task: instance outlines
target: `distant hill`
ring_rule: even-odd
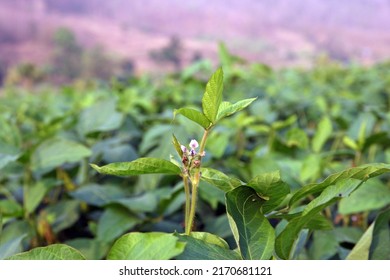
[[[42,64],[49,61],[52,50],[51,38],[53,33],[58,27],[64,26],[72,29],[83,48],[90,48],[99,44],[106,52],[118,58],[122,57],[133,60],[138,72],[151,71],[162,68],[151,57],[150,53],[165,47],[173,36],[179,38],[183,49],[181,54],[184,65],[196,56],[216,60],[217,41],[224,41],[232,52],[248,59],[268,63],[275,66],[310,65],[316,55],[325,52],[335,59],[346,61],[352,60],[367,63],[390,58],[390,2],[386,0],[357,0],[351,1],[319,0],[315,1],[267,0],[262,1],[252,0],[183,0],[150,0],[146,1],[138,0],[127,1],[123,0],[14,0],[2,2],[0,9],[0,63],[7,66],[26,61]]]

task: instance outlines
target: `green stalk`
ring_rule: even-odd
[[[190,209],[188,220],[186,222],[185,231],[186,235],[190,235],[192,230],[196,210],[197,198],[198,187],[199,185],[201,175],[200,170],[200,168],[198,168],[195,173],[191,179],[192,189],[192,193]],[[202,154],[204,151],[206,142],[210,129],[210,128],[205,130],[201,141],[200,146],[199,154]]]
[[[187,226],[190,213],[191,197],[189,183],[187,174],[184,174],[183,177],[184,186],[185,194],[185,220],[186,234],[187,232]]]

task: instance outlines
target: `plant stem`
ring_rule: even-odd
[[[186,235],[190,235],[191,232],[193,227],[194,219],[196,210],[197,198],[198,187],[199,185],[201,175],[200,168],[197,168],[191,179],[192,190],[191,193],[191,200],[189,214],[188,219],[186,219],[185,227],[185,231]],[[202,154],[204,151],[206,142],[210,129],[210,128],[205,130],[200,144],[199,154]],[[189,202],[187,199],[187,194],[186,197],[186,215],[187,213],[187,205]],[[187,180],[187,184],[188,186],[188,182]],[[185,176],[184,179],[185,181]]]
[[[183,176],[184,187],[185,193],[185,222],[186,232],[187,230],[187,226],[190,213],[191,198],[188,176],[189,175],[185,174]]]

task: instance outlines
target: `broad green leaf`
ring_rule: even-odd
[[[102,131],[108,131],[116,129],[120,126],[123,120],[123,114],[116,112],[116,101],[113,99],[109,99],[100,102],[91,106],[87,108],[81,112],[79,121],[77,125],[77,130],[80,135],[86,135],[93,132]]]
[[[12,256],[7,259],[11,260],[85,260],[85,258],[80,252],[73,248],[67,245],[61,244],[48,245],[50,246],[36,248],[26,252],[17,254]]]
[[[313,235],[313,243],[312,243],[309,251],[312,259],[317,260],[325,260],[330,258],[339,252],[338,251],[339,244],[333,232],[334,231],[315,231]]]
[[[207,232],[191,232],[191,237],[207,242],[207,243],[216,245],[226,249],[229,249],[229,245],[228,244],[225,240],[218,236]]]
[[[380,209],[390,204],[390,188],[381,182],[380,180],[373,179],[366,182],[357,190],[348,197],[345,198],[340,201],[338,209],[340,213],[345,215],[355,213],[372,210]]]
[[[0,200],[0,214],[1,212],[4,217],[19,217],[23,216],[23,209],[21,205],[17,202],[13,200]]]
[[[77,239],[72,239],[65,242],[65,244],[74,248],[79,251],[88,260],[99,260],[103,258],[106,254],[109,248],[108,244],[95,239],[87,238],[75,238]]]
[[[343,180],[348,178],[352,178],[365,181],[370,178],[378,176],[385,173],[390,172],[390,164],[376,163],[374,164],[370,164],[364,165],[357,167],[352,168],[333,174],[326,178],[323,182],[319,183],[315,183],[307,185],[298,190],[292,197],[289,203],[290,207],[291,206],[306,196],[316,194],[322,191],[329,186],[337,183],[338,181]]]
[[[40,212],[40,219],[46,220],[51,225],[53,232],[57,233],[72,226],[79,218],[80,214],[80,202],[75,200],[63,200],[46,208]]]
[[[0,169],[6,166],[8,163],[16,161],[19,157],[20,157],[21,153],[18,149],[5,143],[0,142]]]
[[[108,243],[112,241],[124,233],[132,228],[140,222],[140,220],[127,210],[121,207],[115,206],[111,206],[106,209],[100,218],[97,229],[97,239],[104,242]]]
[[[202,106],[204,114],[213,125],[216,120],[219,108],[222,101],[223,81],[223,71],[220,67],[211,77],[206,86],[206,89],[202,99]]]
[[[295,128],[290,129],[287,133],[286,145],[289,147],[297,147],[302,149],[306,149],[308,145],[308,139],[307,135],[305,131],[299,128],[293,127]]]
[[[222,102],[219,107],[218,111],[217,118],[218,121],[237,112],[242,110],[248,106],[258,98],[251,98],[249,99],[245,99],[232,104],[229,102]]]
[[[131,197],[125,197],[119,198],[112,200],[112,203],[116,203],[121,205],[133,212],[138,212],[142,213],[149,212],[153,212],[157,209],[158,200],[155,193],[148,192],[146,193]]]
[[[347,257],[346,259],[349,260],[368,260],[369,258],[370,245],[371,245],[374,227],[374,223],[373,222],[370,226],[362,236],[358,242],[354,247]]]
[[[199,239],[193,236],[182,235],[178,235],[180,241],[185,242],[186,244],[184,252],[176,257],[176,259],[181,260],[237,260],[241,259],[238,253],[236,252],[220,246],[221,244],[210,243],[202,237],[203,238]]]
[[[290,192],[290,188],[286,183],[281,180],[280,172],[278,171],[262,174],[250,180],[247,185],[253,188],[260,197],[266,200],[261,206],[261,210],[264,214],[269,212],[273,210],[279,206]]]
[[[37,182],[30,186],[28,186],[24,197],[24,203],[25,209],[27,213],[31,213],[35,211],[36,207],[40,204],[45,195],[51,188],[55,186],[56,181],[54,180],[49,180],[45,179],[47,180],[42,180]]]
[[[226,194],[226,202],[229,221],[233,234],[243,259],[252,260],[265,260],[270,259],[274,250],[275,233],[273,228],[261,212],[260,209],[264,203],[264,200],[257,196],[256,192],[251,187],[241,186],[231,191]]]
[[[188,108],[182,108],[174,111],[174,115],[180,114],[191,120],[195,122],[201,126],[205,129],[207,129],[210,125],[210,120],[202,113],[194,109]]]
[[[301,180],[305,182],[308,181],[313,181],[317,179],[321,174],[322,164],[323,158],[321,155],[317,154],[310,154],[303,160],[302,165],[300,172],[300,176]]]
[[[201,171],[202,175],[201,179],[211,184],[225,192],[232,190],[236,187],[243,185],[241,181],[235,178],[232,178],[228,176],[222,172],[211,168],[201,168]]]
[[[100,167],[94,164],[91,164],[92,167],[100,173],[104,174],[121,176],[125,176],[147,174],[180,174],[181,172],[180,168],[176,165],[167,160],[156,158],[140,158],[130,162],[125,162],[113,163]]]
[[[375,221],[370,248],[369,258],[375,260],[390,260],[390,228],[389,224],[390,220],[390,210],[379,214]]]
[[[332,125],[331,120],[327,117],[323,117],[319,123],[315,134],[312,140],[312,148],[314,152],[319,153],[322,149],[322,148],[331,135],[332,133]]]
[[[22,244],[23,240],[27,237],[27,234],[23,234],[19,236],[4,243],[0,245],[0,260],[2,260],[7,258],[13,255],[22,251]]]
[[[306,227],[310,220],[322,210],[326,207],[347,196],[361,185],[362,181],[357,179],[353,179],[348,179],[338,180],[336,184],[328,187],[316,198],[308,204],[300,215],[290,220],[286,227],[279,235],[276,239],[275,246],[275,250],[278,256],[283,259],[290,259],[292,256],[292,251],[295,243],[301,230]]]
[[[70,140],[62,139],[52,138],[41,143],[33,153],[31,159],[31,169],[35,172],[46,172],[50,171],[55,168],[60,166],[65,163],[72,163],[77,162],[91,155],[91,151],[84,146],[76,142]]]
[[[69,194],[74,198],[83,201],[90,205],[97,206],[101,207],[113,201],[113,200],[121,198],[126,195],[123,189],[118,186],[114,185],[109,185],[90,184],[83,186]]]
[[[180,158],[184,157],[183,156],[183,151],[182,151],[180,142],[179,142],[174,134],[172,134],[172,143]]]
[[[166,260],[171,259],[183,252],[186,244],[178,241],[180,239],[172,234],[156,232],[142,233],[134,232],[125,235],[118,239],[114,244],[108,254],[107,259],[112,260]]]

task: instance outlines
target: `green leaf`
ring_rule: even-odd
[[[358,167],[351,168],[331,175],[324,180],[323,182],[319,183],[315,183],[307,185],[298,190],[291,198],[289,203],[290,207],[297,202],[308,195],[312,195],[318,193],[322,191],[329,186],[337,183],[338,181],[343,180],[348,178],[352,178],[365,181],[370,178],[378,176],[385,173],[390,172],[390,164],[377,163],[375,164],[369,164]]]
[[[15,161],[20,157],[21,153],[18,149],[5,143],[0,142],[0,169],[6,166],[7,164]]]
[[[278,171],[267,173],[257,176],[248,182],[247,185],[251,187],[256,191],[258,195],[266,201],[262,204],[261,209],[264,214],[269,212],[273,210],[279,206],[290,192],[290,188],[286,183],[281,180],[280,174],[281,173]]]
[[[216,120],[219,108],[222,101],[223,81],[223,71],[220,67],[211,77],[206,86],[206,90],[203,96],[202,101],[202,106],[204,115],[208,118],[213,125]]]
[[[125,176],[147,174],[180,174],[181,170],[178,166],[166,160],[157,158],[140,158],[130,162],[123,162],[113,163],[100,167],[92,163],[91,166],[100,173],[104,174],[121,176]]]
[[[287,133],[286,145],[289,147],[297,147],[302,149],[306,149],[308,145],[308,138],[305,131],[299,128],[293,127],[295,128],[290,129]]]
[[[379,180],[372,179],[366,182],[357,190],[348,197],[342,199],[339,204],[339,213],[344,215],[366,211],[380,209],[390,204],[390,188],[384,184]]]
[[[333,232],[334,231],[315,231],[313,235],[313,242],[310,248],[310,254],[312,259],[317,260],[323,260],[328,259],[337,254],[339,245],[338,241]]]
[[[48,245],[50,246],[36,248],[26,252],[17,254],[12,256],[7,259],[11,260],[85,260],[85,258],[80,252],[73,248],[67,245],[61,244]]]
[[[180,142],[179,142],[174,134],[172,134],[172,143],[180,158],[184,157],[183,156],[183,151],[182,151]]]
[[[185,247],[185,243],[179,242],[179,238],[172,234],[156,232],[142,233],[134,232],[125,235],[118,239],[108,253],[107,259],[112,260],[168,260],[182,253]]]
[[[369,255],[370,259],[377,260],[390,260],[390,229],[389,225],[390,219],[390,210],[379,214],[376,218],[372,236],[372,241],[370,247],[370,251]]]
[[[35,211],[36,207],[40,204],[45,195],[50,188],[54,187],[56,182],[55,180],[41,180],[28,187],[25,194],[24,199],[25,199],[24,203],[25,209],[27,213],[31,213]]]
[[[297,216],[289,221],[286,227],[279,235],[276,239],[275,246],[275,251],[280,258],[285,259],[290,259],[293,253],[292,250],[300,232],[310,221],[317,214],[326,207],[341,199],[343,197],[347,196],[361,185],[363,181],[356,179],[349,179],[338,180],[336,184],[328,187],[316,198],[306,205],[301,215]]]
[[[111,202],[116,199],[122,198],[125,194],[124,190],[119,187],[115,185],[110,185],[88,184],[82,187],[81,187],[70,193],[73,198],[86,202],[87,204],[100,207],[110,203]]]
[[[179,235],[180,241],[185,242],[186,246],[184,252],[176,257],[176,259],[181,260],[239,260],[240,256],[234,251],[228,249],[223,246],[219,246],[222,244],[215,244],[215,242],[209,243],[211,237],[209,237],[204,240],[204,235],[203,237],[199,235],[195,234],[196,236]],[[197,237],[201,237],[201,239],[195,238]]]
[[[104,242],[108,243],[112,241],[124,233],[132,228],[140,222],[140,220],[127,210],[121,207],[115,206],[111,206],[106,209],[102,215],[99,221],[97,229],[97,239]]]
[[[323,146],[332,134],[332,125],[331,120],[327,117],[323,117],[319,123],[315,134],[312,140],[312,148],[314,152],[319,153],[322,149]]]
[[[271,258],[274,249],[275,233],[273,228],[261,212],[260,209],[264,203],[264,201],[258,197],[256,193],[251,187],[242,186],[234,189],[226,194],[226,203],[230,226],[243,259],[252,260],[266,260]]]
[[[80,213],[80,202],[75,200],[63,200],[59,202],[48,207],[43,211],[40,212],[40,218],[48,221],[52,228],[55,233],[57,233],[71,226],[79,219]]]
[[[4,217],[19,217],[23,216],[23,209],[21,205],[17,202],[12,200],[0,200],[0,214],[1,212]]]
[[[79,121],[77,125],[77,130],[80,135],[86,135],[93,132],[102,131],[108,131],[117,129],[121,124],[123,120],[123,114],[116,112],[116,101],[113,99],[109,99],[100,102],[87,108],[81,112]]]
[[[112,200],[112,203],[116,203],[121,205],[133,212],[142,212],[140,213],[149,212],[154,212],[156,209],[158,204],[158,200],[156,196],[156,194],[149,192],[135,196],[131,197],[126,197],[118,198],[114,200]]]
[[[368,260],[369,258],[369,252],[373,234],[374,227],[374,223],[373,222],[370,226],[362,236],[358,242],[354,247],[347,257],[346,259],[349,260]]]
[[[22,248],[22,244],[23,240],[27,237],[27,234],[23,234],[2,244],[0,244],[0,260],[6,259],[7,258],[23,250]]]
[[[31,169],[35,172],[46,172],[50,171],[55,168],[60,166],[65,163],[72,163],[77,162],[91,155],[91,151],[84,146],[76,142],[69,140],[52,138],[41,143],[38,147],[33,153],[31,159]]]
[[[235,178],[232,178],[228,176],[222,172],[211,168],[201,168],[201,171],[202,175],[201,179],[218,188],[225,192],[231,191],[232,190],[236,187],[243,185],[241,181]]]
[[[249,99],[245,99],[232,104],[229,102],[222,102],[219,107],[218,111],[217,118],[218,121],[237,112],[242,110],[248,106],[258,98],[251,98]]]
[[[351,138],[347,136],[344,136],[343,139],[343,143],[348,147],[356,151],[359,150],[359,147],[355,140],[354,140]]]
[[[205,129],[207,129],[210,125],[210,121],[205,115],[198,111],[194,109],[188,108],[182,108],[174,111],[174,115],[180,114],[193,121],[201,126]]]
[[[109,248],[108,244],[105,243],[95,239],[87,238],[75,238],[77,239],[73,239],[66,241],[66,245],[70,246],[76,249],[81,252],[81,253],[86,259],[91,260],[100,260],[106,255]]]
[[[191,232],[191,237],[207,242],[207,243],[216,245],[226,249],[229,249],[229,245],[228,244],[225,240],[218,236],[207,232]]]

